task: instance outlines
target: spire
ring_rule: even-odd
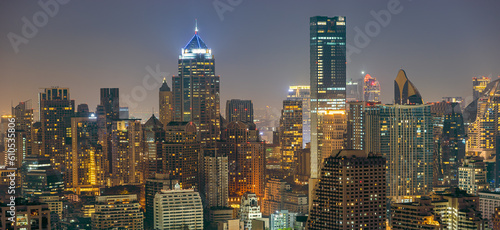
[[[197,34],[198,30],[197,23],[197,19],[195,19],[195,34]]]
[[[166,91],[170,91],[170,89],[168,85],[165,77],[164,76],[163,82],[159,90],[161,91],[159,92]]]

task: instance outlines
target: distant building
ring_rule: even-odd
[[[154,177],[158,173],[163,173],[163,168],[162,163],[163,159],[162,152],[162,145],[165,140],[165,133],[164,126],[153,114],[143,126],[143,142],[144,150],[143,150],[145,165],[145,177],[150,178]]]
[[[203,230],[203,207],[199,193],[194,191],[193,189],[181,189],[179,184],[176,184],[173,190],[163,190],[155,195],[154,204],[154,229],[162,230],[175,229],[184,229]]]
[[[247,123],[253,123],[254,119],[253,104],[251,100],[231,99],[226,102],[226,116],[227,122],[239,121]]]
[[[27,196],[54,195],[63,192],[64,188],[64,183],[63,178],[61,173],[53,168],[50,159],[39,156],[32,155],[26,157],[21,170],[22,182],[22,190],[24,195]]]
[[[173,114],[174,110],[173,106],[173,93],[168,85],[165,78],[164,78],[161,86],[159,90],[159,119],[162,124],[163,124],[165,130],[168,123],[173,120]]]
[[[408,78],[405,71],[402,69],[400,69],[396,78],[394,82],[395,82],[395,94],[394,101],[395,99],[395,104],[404,105],[409,105],[407,104],[414,105],[423,104],[423,100],[420,94],[417,89],[413,84]]]
[[[252,219],[255,219],[263,217],[262,216],[261,210],[259,205],[258,204],[258,200],[256,195],[257,194],[248,192],[243,195],[241,199],[241,203],[238,215],[239,219],[244,223],[244,228],[247,229],[252,229]]]
[[[204,184],[205,192],[206,204],[208,208],[215,207],[224,207],[228,206],[228,191],[229,187],[228,180],[229,171],[228,166],[228,155],[215,156],[207,155],[204,158],[204,176],[205,186]]]
[[[360,150],[337,150],[337,152],[325,159],[321,172],[321,177],[312,195],[313,198],[308,220],[307,225],[310,230],[358,228],[360,226],[367,229],[385,229],[386,211],[386,159],[381,156]]]
[[[302,100],[283,100],[283,106],[282,113],[280,121],[280,132],[281,162],[281,168],[287,176],[291,176],[295,174],[296,170],[298,151],[302,150],[303,143],[302,136],[303,115],[302,104]]]
[[[141,121],[137,119],[128,119],[126,120],[113,120],[112,124],[111,143],[111,157],[110,161],[111,165],[110,169],[111,173],[109,181],[112,186],[141,183],[144,183],[145,162],[143,156],[143,146],[141,145],[143,141],[143,134]]]
[[[120,107],[119,110],[119,119],[127,119],[131,118],[129,116],[129,108],[127,107]]]
[[[479,98],[486,87],[491,81],[491,78],[482,76],[483,77],[474,77],[472,78],[473,86],[473,100],[475,100]]]
[[[302,120],[303,122],[302,126],[303,142],[303,147],[302,145],[303,149],[307,143],[310,143],[311,139],[311,119],[310,106],[311,108],[310,101],[310,86],[290,86],[288,91],[287,100],[301,100],[302,102],[302,116],[303,116]]]
[[[364,79],[362,78],[354,80],[351,77],[346,83],[346,102],[358,101],[362,101],[363,99],[363,85],[364,87],[363,81]]]
[[[101,230],[110,229],[123,229],[140,230],[144,229],[143,214],[141,210],[141,206],[137,200],[137,195],[121,195],[99,196],[96,197],[95,212],[92,216],[92,229],[103,229]]]
[[[368,74],[366,74],[364,78],[363,95],[363,101],[370,102],[380,102],[380,96],[381,92],[380,83],[376,80],[377,79],[372,77]]]
[[[291,229],[293,229],[295,225],[295,221],[297,214],[298,213],[290,212],[287,210],[281,210],[281,211],[271,214],[270,221],[270,230]]]
[[[465,191],[454,188],[452,188],[450,192],[445,191],[444,193],[435,193],[431,195],[432,203],[435,213],[441,216],[441,220],[444,226],[446,226],[450,229],[471,229],[484,230],[486,226],[485,221],[481,216],[479,197],[468,194]]]
[[[63,202],[60,197],[56,195],[57,196],[41,196],[39,197],[39,201],[42,203],[46,203],[48,206],[52,216],[54,213],[56,216],[56,218],[61,219],[64,217],[62,216],[63,210]]]
[[[431,204],[431,199],[422,199],[415,202],[403,203],[392,203],[391,208],[390,229],[397,230],[419,230],[423,229],[428,230],[440,230],[447,229],[443,225],[438,214],[433,210],[435,206]]]
[[[458,186],[461,190],[465,190],[469,194],[476,195],[478,191],[488,190],[489,184],[487,181],[487,174],[486,165],[483,161],[481,157],[473,157],[465,159],[463,166],[459,166],[459,179]]]

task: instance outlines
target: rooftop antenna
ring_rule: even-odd
[[[195,34],[197,34],[198,30],[197,23],[197,19],[195,19]]]

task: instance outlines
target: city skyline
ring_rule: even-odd
[[[3,3],[6,7],[0,7],[1,19],[12,23],[0,24],[0,32],[5,35],[0,41],[0,49],[7,51],[0,54],[0,77],[10,83],[0,85],[0,114],[9,114],[11,104],[31,99],[33,108],[37,110],[36,95],[40,88],[54,85],[70,88],[76,104],[86,103],[93,112],[99,101],[99,87],[119,88],[123,95],[131,95],[134,87],[143,86],[144,76],[156,71],[170,73],[166,76],[169,86],[171,75],[177,75],[175,63],[180,49],[192,35],[197,17],[200,36],[213,48],[219,64],[217,72],[221,77],[221,101],[236,98],[253,101],[256,109],[267,106],[279,109],[289,86],[309,83],[307,58],[308,30],[307,18],[314,15],[344,15],[350,20],[347,29],[347,44],[359,48],[360,52],[351,54],[347,66],[347,79],[361,78],[364,71],[379,80],[382,88],[381,97],[383,103],[392,103],[392,81],[400,67],[405,69],[415,85],[419,85],[424,102],[440,101],[442,96],[460,96],[472,99],[471,77],[489,76],[494,80],[500,71],[494,61],[498,59],[498,48],[494,42],[496,32],[489,22],[496,17],[494,10],[499,3],[481,3],[473,6],[466,2],[455,2],[450,6],[448,1],[433,3],[401,1],[387,26],[380,26],[380,32],[372,37],[365,48],[355,42],[359,29],[365,32],[365,25],[377,21],[370,11],[377,13],[388,9],[388,1],[374,3],[359,1],[355,3],[338,2],[321,4],[291,3],[302,11],[294,10],[294,17],[286,17],[287,10],[278,3],[256,3],[244,2],[232,7],[232,11],[218,12],[211,2],[195,5],[192,0],[174,5],[160,2],[160,7],[152,4],[132,2],[114,7],[113,3],[98,3],[95,17],[90,18],[91,9],[89,3],[71,2],[59,6],[55,15],[48,20],[26,44],[20,44],[17,55],[6,34],[12,33],[22,35],[23,16],[31,20],[34,13],[43,10],[37,3]],[[158,111],[156,90],[162,82],[149,81],[158,85],[151,90],[146,90],[147,94],[143,100],[133,102],[137,107],[129,105],[132,117],[138,111]],[[462,44],[480,39],[480,43],[465,46],[467,55],[463,55]],[[424,17],[419,17],[419,9],[431,7]],[[134,8],[151,14],[127,14]],[[463,14],[468,15],[475,20],[460,20]],[[255,22],[251,16],[259,13],[262,17]],[[252,88],[257,88],[264,93],[257,95],[253,93]],[[182,14],[174,10],[178,8],[189,9]],[[424,83],[432,79],[436,82],[432,86]],[[240,58],[231,58],[240,53],[246,53]],[[464,31],[463,26],[474,32]],[[419,29],[427,33],[416,33]],[[259,36],[262,32],[270,36]]]

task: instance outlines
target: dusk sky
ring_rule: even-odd
[[[68,87],[76,104],[87,103],[93,112],[99,101],[99,88],[120,88],[120,95],[132,95],[134,87],[142,87],[149,68],[167,73],[167,81],[171,87],[171,75],[177,75],[177,63],[181,48],[193,37],[196,18],[201,37],[212,50],[216,61],[216,74],[221,76],[221,107],[225,106],[226,100],[236,98],[253,100],[255,108],[271,106],[279,109],[290,85],[309,85],[309,17],[318,15],[327,16],[346,16],[347,44],[358,49],[347,64],[347,78],[360,78],[363,70],[381,82],[383,103],[392,103],[394,80],[400,67],[405,70],[409,78],[419,90],[425,102],[441,100],[444,96],[472,97],[472,77],[489,76],[495,79],[500,75],[500,1],[458,1],[454,0],[430,1],[389,0],[309,1],[257,1],[243,0],[193,1],[131,1],[127,0],[87,1],[72,0],[62,6],[32,35],[27,44],[19,44],[17,54],[8,38],[9,33],[23,37],[23,16],[30,21],[44,9],[35,1],[0,1],[0,114],[10,114],[10,105],[31,99],[33,107],[37,108],[37,95],[41,88],[53,86]],[[356,28],[365,32],[365,25],[377,22],[370,12],[388,11],[388,2],[399,3],[397,14],[392,14],[390,21],[362,47],[355,40]],[[131,115],[139,111],[158,111],[158,84],[153,89],[147,91],[146,99],[133,101],[138,107],[131,106]],[[217,12],[214,3],[220,7],[226,7],[229,11]],[[152,86],[156,81],[146,79]]]

